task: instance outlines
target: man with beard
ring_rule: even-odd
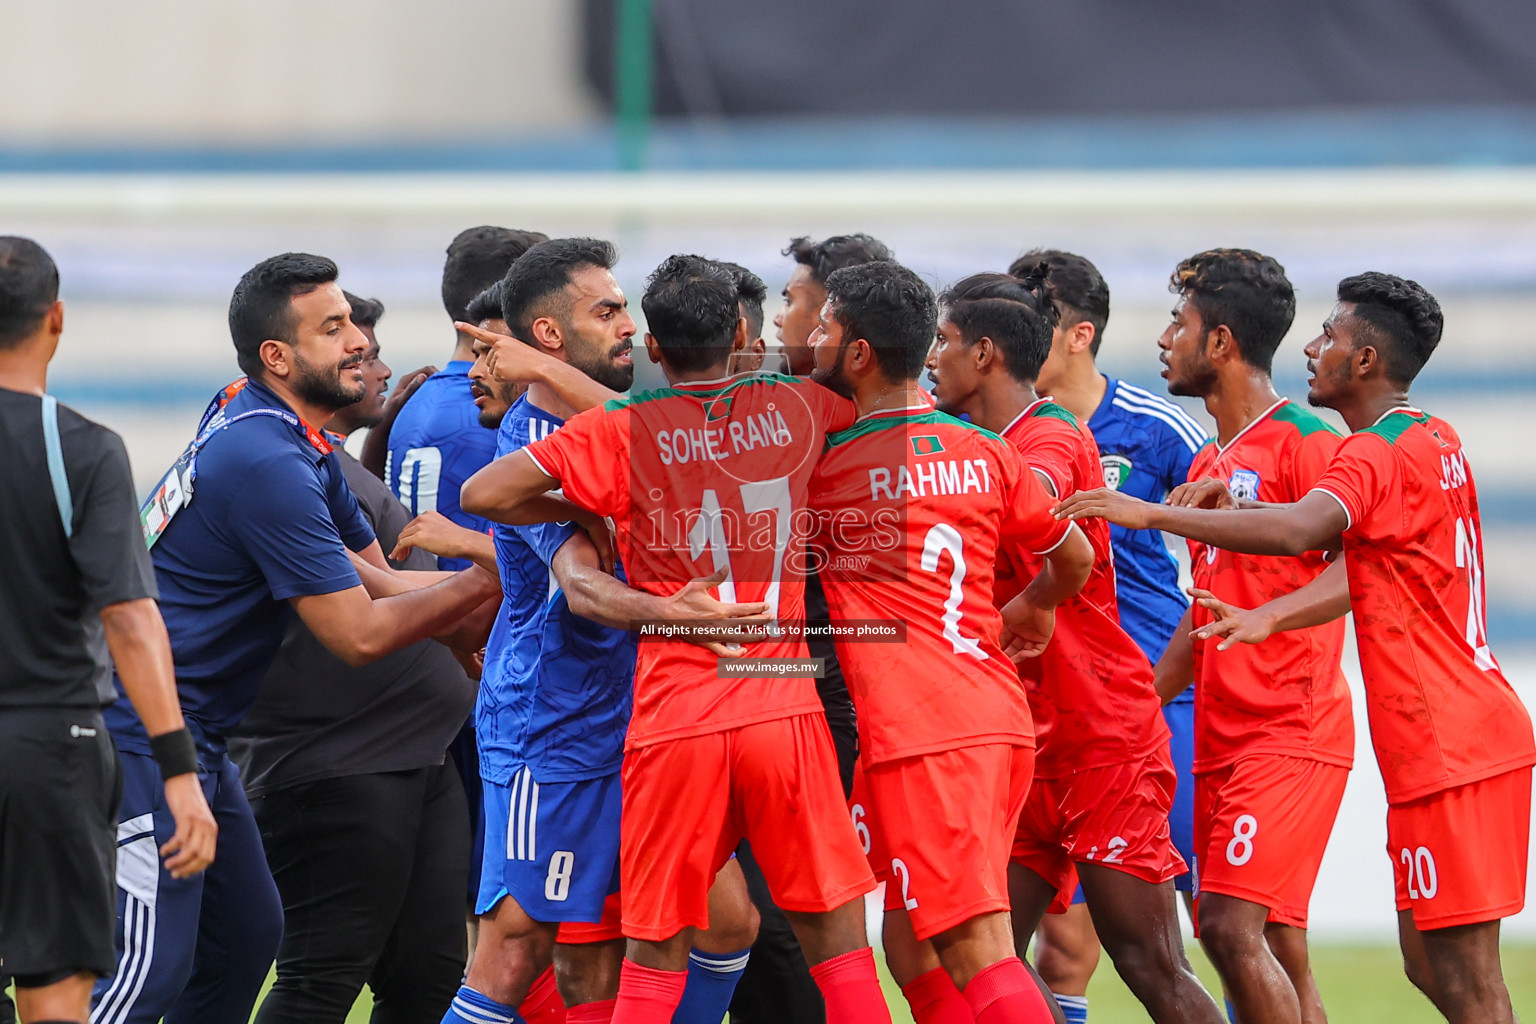
[[[446,1009],[462,975],[466,938],[458,902],[466,884],[471,849],[463,789],[444,752],[473,707],[475,686],[444,646],[425,639],[359,669],[349,666],[323,646],[301,621],[293,623],[251,709],[230,741],[284,908],[284,928],[275,981],[257,1016],[260,1023],[341,1024],[366,983],[379,1013],[398,1021],[435,1021]],[[367,389],[361,400],[338,411],[326,426],[329,433],[343,436],[378,423],[391,370],[382,360],[375,332],[383,304],[346,293],[354,323],[370,341],[361,366]],[[387,487],[337,444],[342,471],[383,548],[392,548],[409,515]],[[437,561],[423,550],[394,563],[396,568],[432,571]]]
[[[205,413],[196,438],[141,509],[172,649],[178,693],[195,745],[198,770],[221,832],[214,869],[197,878],[176,878],[159,867],[156,850],[171,834],[152,742],[122,695],[104,716],[122,757],[124,784],[118,831],[119,961],[115,977],[98,986],[93,1019],[103,1023],[245,1021],[275,955],[282,928],[282,908],[236,768],[226,754],[226,739],[250,707],[295,611],[319,641],[349,665],[359,666],[451,628],[496,593],[495,579],[477,568],[442,580],[403,580],[391,572],[320,425],[365,395],[362,363],[369,341],[353,323],[332,260],[290,252],[264,261],[242,276],[231,300],[229,321],[238,363],[248,376],[223,389]]]
[[[481,915],[481,940],[468,977],[445,1021],[510,1020],[513,1006],[526,1021],[546,1021],[563,1000],[549,991],[549,971],[533,976],[550,960],[570,1021],[601,1021],[611,1012],[622,949],[612,885],[617,864],[617,771],[630,704],[636,645],[627,629],[632,621],[712,618],[728,611],[694,584],[669,600],[632,590],[606,572],[588,536],[570,523],[495,528],[494,551],[483,550],[484,537],[437,518],[410,533],[409,541],[440,554],[451,549],[497,567],[503,582],[503,604],[489,641],[476,720],[486,789],[483,875],[477,910]],[[630,386],[633,370],[629,350],[635,326],[610,270],[617,257],[608,243],[590,239],[558,239],[535,246],[516,263],[501,288],[505,320],[483,317],[479,331],[508,327],[531,351],[580,370],[582,381],[609,396]],[[756,928],[739,870],[729,868],[710,896],[720,919],[692,953],[688,995],[678,1024],[720,1020]],[[560,389],[537,381],[505,411],[500,407],[516,388],[488,374],[490,343],[477,336],[471,377],[484,422],[499,418],[498,456],[504,456],[558,430],[572,410]]]
[[[612,1019],[628,1024],[669,1022],[690,986],[689,947],[698,931],[714,923],[709,886],[742,838],[752,838],[771,890],[791,915],[832,1016],[851,1023],[889,1021],[864,932],[862,894],[874,886],[838,786],[835,758],[799,638],[777,632],[753,647],[754,660],[734,670],[692,643],[661,635],[641,644],[623,761],[622,824],[623,931],[629,940]],[[802,620],[803,546],[791,526],[828,424],[851,426],[852,405],[811,384],[778,375],[729,377],[728,367],[744,338],[735,279],[717,264],[695,256],[673,256],[652,273],[645,296],[648,351],[672,386],[592,408],[478,474],[464,488],[469,506],[498,520],[529,524],[615,517],[627,575],[636,588],[658,597],[705,574],[727,599],[749,598],[786,623]],[[592,271],[586,283],[565,288],[562,304],[579,313],[622,298]],[[777,523],[751,540],[729,524],[746,522]],[[779,667],[758,668],[755,656],[792,658]],[[508,289],[508,320],[515,334],[522,330]],[[548,328],[530,333],[544,346],[557,340]],[[565,500],[544,495],[563,485]]]

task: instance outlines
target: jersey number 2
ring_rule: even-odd
[[[952,563],[949,575],[949,595],[943,606],[941,618],[943,637],[950,641],[954,653],[968,655],[979,660],[986,660],[988,656],[977,640],[963,635],[959,628],[964,580],[968,569],[964,558],[962,537],[955,527],[946,523],[938,523],[929,530],[925,538],[921,561],[923,571],[938,573],[940,553],[949,553]]]

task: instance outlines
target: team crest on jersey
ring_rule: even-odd
[[[1261,482],[1258,473],[1250,470],[1235,470],[1229,480],[1228,487],[1233,496],[1240,500],[1257,501]]]
[[[1106,486],[1114,490],[1120,490],[1128,480],[1132,472],[1133,464],[1131,460],[1125,456],[1117,454],[1101,455],[1101,463]]]
[[[929,435],[915,436],[909,438],[914,455],[921,456],[936,454],[945,451],[939,436]]]

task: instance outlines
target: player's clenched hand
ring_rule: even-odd
[[[1132,529],[1145,529],[1151,527],[1151,518],[1157,507],[1141,500],[1107,488],[1085,491],[1080,491],[1056,505],[1052,511],[1057,520],[1077,520],[1091,518],[1102,518],[1116,524]]]
[[[415,547],[437,556],[447,558],[467,558],[472,556],[465,540],[475,539],[478,535],[434,511],[428,511],[417,516],[401,530],[395,547],[388,556],[391,561],[399,562],[408,556]]]
[[[1054,631],[1054,610],[1040,608],[1030,603],[1024,594],[1020,594],[1007,603],[1001,611],[1004,627],[1000,642],[1009,658],[1016,664],[1038,656],[1043,652]]]
[[[1224,482],[1215,478],[1208,477],[1182,484],[1172,490],[1167,496],[1164,503],[1168,505],[1209,509],[1235,509],[1240,506]]]
[[[667,600],[669,620],[690,624],[690,640],[721,657],[739,657],[747,652],[742,644],[761,640],[766,634],[769,605],[765,602],[731,603],[721,602],[708,592],[727,579],[728,569],[722,568],[709,576],[694,579]]]
[[[175,826],[175,833],[159,850],[173,878],[184,878],[203,871],[213,862],[216,849],[218,826],[207,803],[197,773],[189,772],[168,778],[164,783],[167,807],[171,812]]]
[[[1211,611],[1215,617],[1215,621],[1192,632],[1191,637],[1199,642],[1220,636],[1225,638],[1217,647],[1217,651],[1224,651],[1239,643],[1258,644],[1269,638],[1275,632],[1270,617],[1260,609],[1243,609],[1226,603],[1207,590],[1191,587],[1188,592],[1198,605]]]

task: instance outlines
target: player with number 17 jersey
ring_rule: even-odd
[[[626,935],[661,942],[688,926],[706,927],[708,885],[742,837],[749,838],[777,902],[789,911],[822,912],[841,906],[874,886],[848,815],[824,714],[809,673],[722,678],[714,655],[702,647],[642,633],[623,773],[621,880]],[[782,621],[804,620],[803,534],[795,529],[827,430],[852,425],[853,404],[806,380],[769,374],[684,383],[643,393],[576,415],[558,432],[523,449],[543,472],[558,481],[567,500],[617,521],[619,550],[633,587],[669,596],[690,580],[729,569],[718,595],[723,601],[766,602]],[[796,635],[754,643],[753,658],[806,658],[805,641]]]
[[[992,600],[994,566],[1002,549],[1047,552],[1057,547],[1070,531],[1049,514],[1050,498],[1007,444],[996,435],[925,406],[869,413],[850,429],[830,434],[810,493],[823,530],[815,554],[826,559],[822,577],[833,622],[852,628],[862,620],[899,620],[906,625],[903,643],[837,638],[838,654],[857,706],[864,791],[868,802],[872,867],[888,879],[887,910],[907,909],[916,937],[922,941],[978,915],[1008,909],[1006,865],[1014,827],[1033,773],[1034,735],[1028,703],[1016,669],[998,644],[1003,620]]]
[[[1531,811],[1531,767],[1536,760],[1531,718],[1489,650],[1484,613],[1483,551],[1476,489],[1459,436],[1447,422],[1413,408],[1399,407],[1345,439],[1314,488],[1338,500],[1349,521],[1342,538],[1372,738],[1388,797],[1388,850],[1393,859],[1398,911],[1411,910],[1418,930],[1484,922],[1511,915],[1523,908]]]

